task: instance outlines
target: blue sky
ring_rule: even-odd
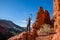
[[[36,14],[38,10],[39,6],[42,6],[44,9],[49,11],[50,15],[51,19],[52,18],[53,6],[53,1],[51,0],[0,0],[0,19],[4,19],[13,21],[14,23],[23,27],[25,27],[27,23],[25,20],[27,20],[30,13],[31,15],[32,13],[32,23],[33,23],[36,17]]]

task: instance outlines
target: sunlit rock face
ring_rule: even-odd
[[[55,28],[56,34],[54,35],[52,40],[60,40],[60,17],[58,16],[57,17],[54,23],[54,28]],[[58,14],[57,14],[58,15]]]
[[[42,7],[40,7],[36,15],[36,19],[32,26],[33,29],[37,29],[37,30],[41,27],[39,26],[45,23],[50,24],[50,18],[49,13],[46,9],[45,11]]]
[[[54,24],[54,28],[56,32],[56,33],[53,38],[52,40],[60,40],[60,5],[59,7],[60,3],[59,4],[60,0],[53,0],[53,14]]]
[[[52,40],[60,40],[60,16],[58,16],[53,20],[55,20],[54,24],[54,28],[56,32],[56,33],[53,38]]]
[[[54,35],[52,40],[60,40],[60,28],[59,26],[56,30],[56,34]]]

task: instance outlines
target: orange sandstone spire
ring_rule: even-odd
[[[45,10],[41,7],[40,7],[36,15],[36,19],[32,26],[33,29],[39,29],[41,27],[39,26],[45,23],[49,24],[50,23],[50,19],[49,12],[47,10],[43,11]]]

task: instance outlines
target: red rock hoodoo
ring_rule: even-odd
[[[41,27],[39,26],[45,23],[48,24],[50,23],[50,19],[49,12],[47,10],[43,10],[43,8],[41,6],[37,13],[35,22],[33,23],[32,28],[35,29],[39,29]]]

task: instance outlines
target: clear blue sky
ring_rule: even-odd
[[[34,22],[36,15],[37,10],[38,12],[38,7],[41,6],[46,10],[48,10],[50,14],[51,19],[52,18],[53,6],[53,0],[0,0],[0,19],[4,19],[13,21],[14,23],[23,27],[25,27],[27,23],[25,20],[27,20],[30,13],[31,15],[32,13],[32,22],[33,24],[33,20]]]

